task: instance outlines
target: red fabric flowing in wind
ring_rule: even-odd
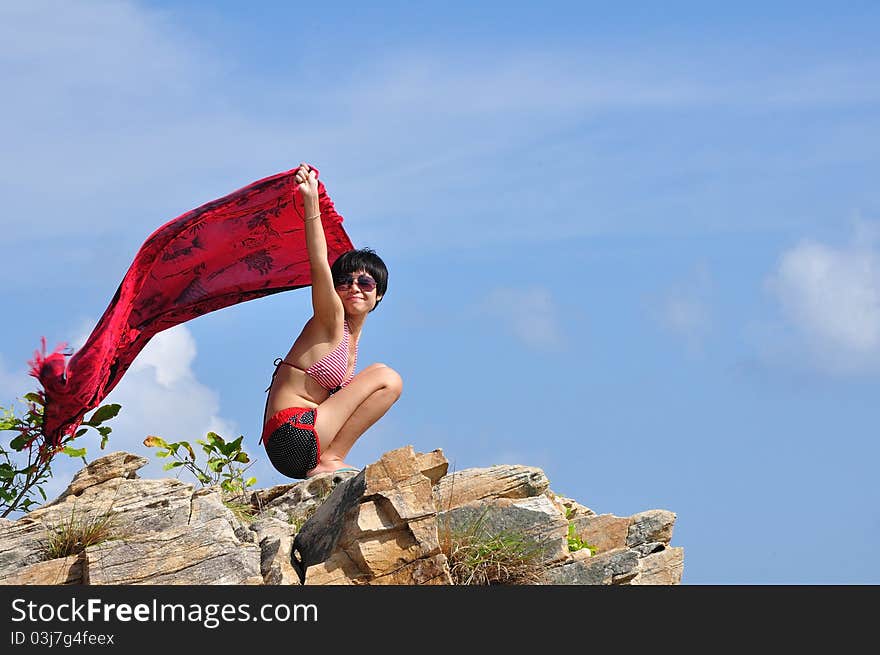
[[[44,457],[58,449],[63,439],[76,431],[88,411],[98,406],[120,380],[140,351],[155,334],[191,319],[231,305],[312,284],[304,231],[304,209],[292,169],[260,180],[173,219],[155,231],[142,245],[112,300],[83,347],[66,362],[62,344],[48,355],[45,341],[29,363],[32,375],[41,382],[45,404],[41,451]],[[321,180],[318,181],[319,201],[330,263],[353,246]]]

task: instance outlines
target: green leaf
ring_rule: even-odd
[[[245,486],[248,487],[254,485],[257,481],[256,477],[249,477],[245,482]]]
[[[159,447],[168,448],[168,445],[166,441],[160,437],[151,435],[144,439],[143,444],[148,447]]]
[[[196,460],[196,456],[193,449],[189,443],[184,441],[185,442],[181,442],[186,448],[189,454],[190,460],[195,461]]]
[[[102,449],[103,450],[108,440],[108,435],[102,435],[102,438],[100,442],[100,449]]]
[[[238,438],[220,447],[222,453],[228,457],[234,452],[241,449],[241,444],[243,437],[243,435]]]
[[[242,451],[237,454],[233,460],[234,461],[242,463],[246,463],[251,462],[247,453]]]
[[[156,452],[156,457],[161,458],[166,458],[171,454],[169,450],[164,450]]]
[[[21,451],[25,446],[28,440],[28,436],[22,434],[10,441],[10,447],[17,451]]]
[[[24,399],[28,401],[32,402],[38,405],[43,406],[44,402],[38,393],[31,392],[24,395]]]
[[[42,487],[37,487],[37,489],[41,495],[44,501],[48,500],[45,492]]]
[[[108,426],[97,427],[98,432],[104,437],[106,438],[112,432],[112,428]]]
[[[15,475],[15,471],[13,467],[8,464],[0,464],[0,479],[12,479]]]
[[[64,448],[63,447],[62,452],[73,458],[82,457],[86,456],[87,448],[76,449],[72,447],[68,446]]]
[[[212,443],[219,446],[220,445],[225,444],[225,440],[221,436],[214,432],[208,432],[206,436],[208,442]]]
[[[121,404],[110,404],[99,407],[92,415],[86,423],[95,427],[105,421],[117,416],[121,408]]]
[[[182,466],[183,466],[184,463],[180,461],[172,461],[167,463],[163,466],[163,470],[167,471],[168,470]]]
[[[224,460],[217,458],[213,458],[208,460],[207,465],[210,470],[214,472],[220,472],[225,464]]]
[[[79,430],[76,433],[74,438],[77,438],[88,432],[88,429],[87,428],[83,428]]]

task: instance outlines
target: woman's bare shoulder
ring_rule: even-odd
[[[336,341],[342,338],[344,331],[344,317],[342,314],[339,319],[328,325],[313,315],[304,325],[296,341],[304,341],[308,344],[306,347],[330,341]]]
[[[343,320],[339,321],[338,325],[329,328],[312,316],[305,324],[288,352],[286,360],[293,363],[304,357],[310,359],[309,355],[314,355],[314,349],[320,351],[328,344],[333,344],[341,340],[344,335]]]

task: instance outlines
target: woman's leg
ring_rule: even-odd
[[[308,472],[311,476],[318,472],[335,470],[346,465],[344,460],[358,438],[380,418],[384,415],[399,397],[402,390],[402,379],[398,373],[384,364],[373,364],[354,377],[350,383],[319,405],[315,428],[321,447],[321,458],[316,467]]]

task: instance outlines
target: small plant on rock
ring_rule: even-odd
[[[456,530],[441,524],[439,532],[441,551],[446,555],[453,583],[457,585],[521,585],[540,584],[543,578],[542,547],[524,534],[512,531],[491,532],[483,528],[484,514],[467,529]]]
[[[596,547],[592,546],[580,537],[577,532],[574,523],[569,523],[568,528],[568,534],[567,536],[569,552],[576,552],[583,549],[588,549],[591,555],[595,555],[597,551]]]
[[[228,443],[219,435],[213,432],[208,432],[205,440],[196,440],[207,457],[204,467],[197,464],[195,451],[188,441],[182,441],[170,443],[157,436],[148,436],[143,442],[145,446],[159,448],[155,455],[160,458],[173,457],[174,461],[167,462],[164,466],[164,470],[170,470],[181,467],[190,472],[204,486],[219,485],[226,494],[233,497],[242,497],[248,489],[256,483],[256,477],[245,478],[245,473],[250,466],[251,459],[241,446],[243,435]]]
[[[80,553],[90,546],[121,537],[114,528],[113,516],[109,510],[102,513],[78,514],[74,506],[68,519],[56,525],[47,527],[49,534],[42,548],[43,559],[48,560],[66,557]]]

